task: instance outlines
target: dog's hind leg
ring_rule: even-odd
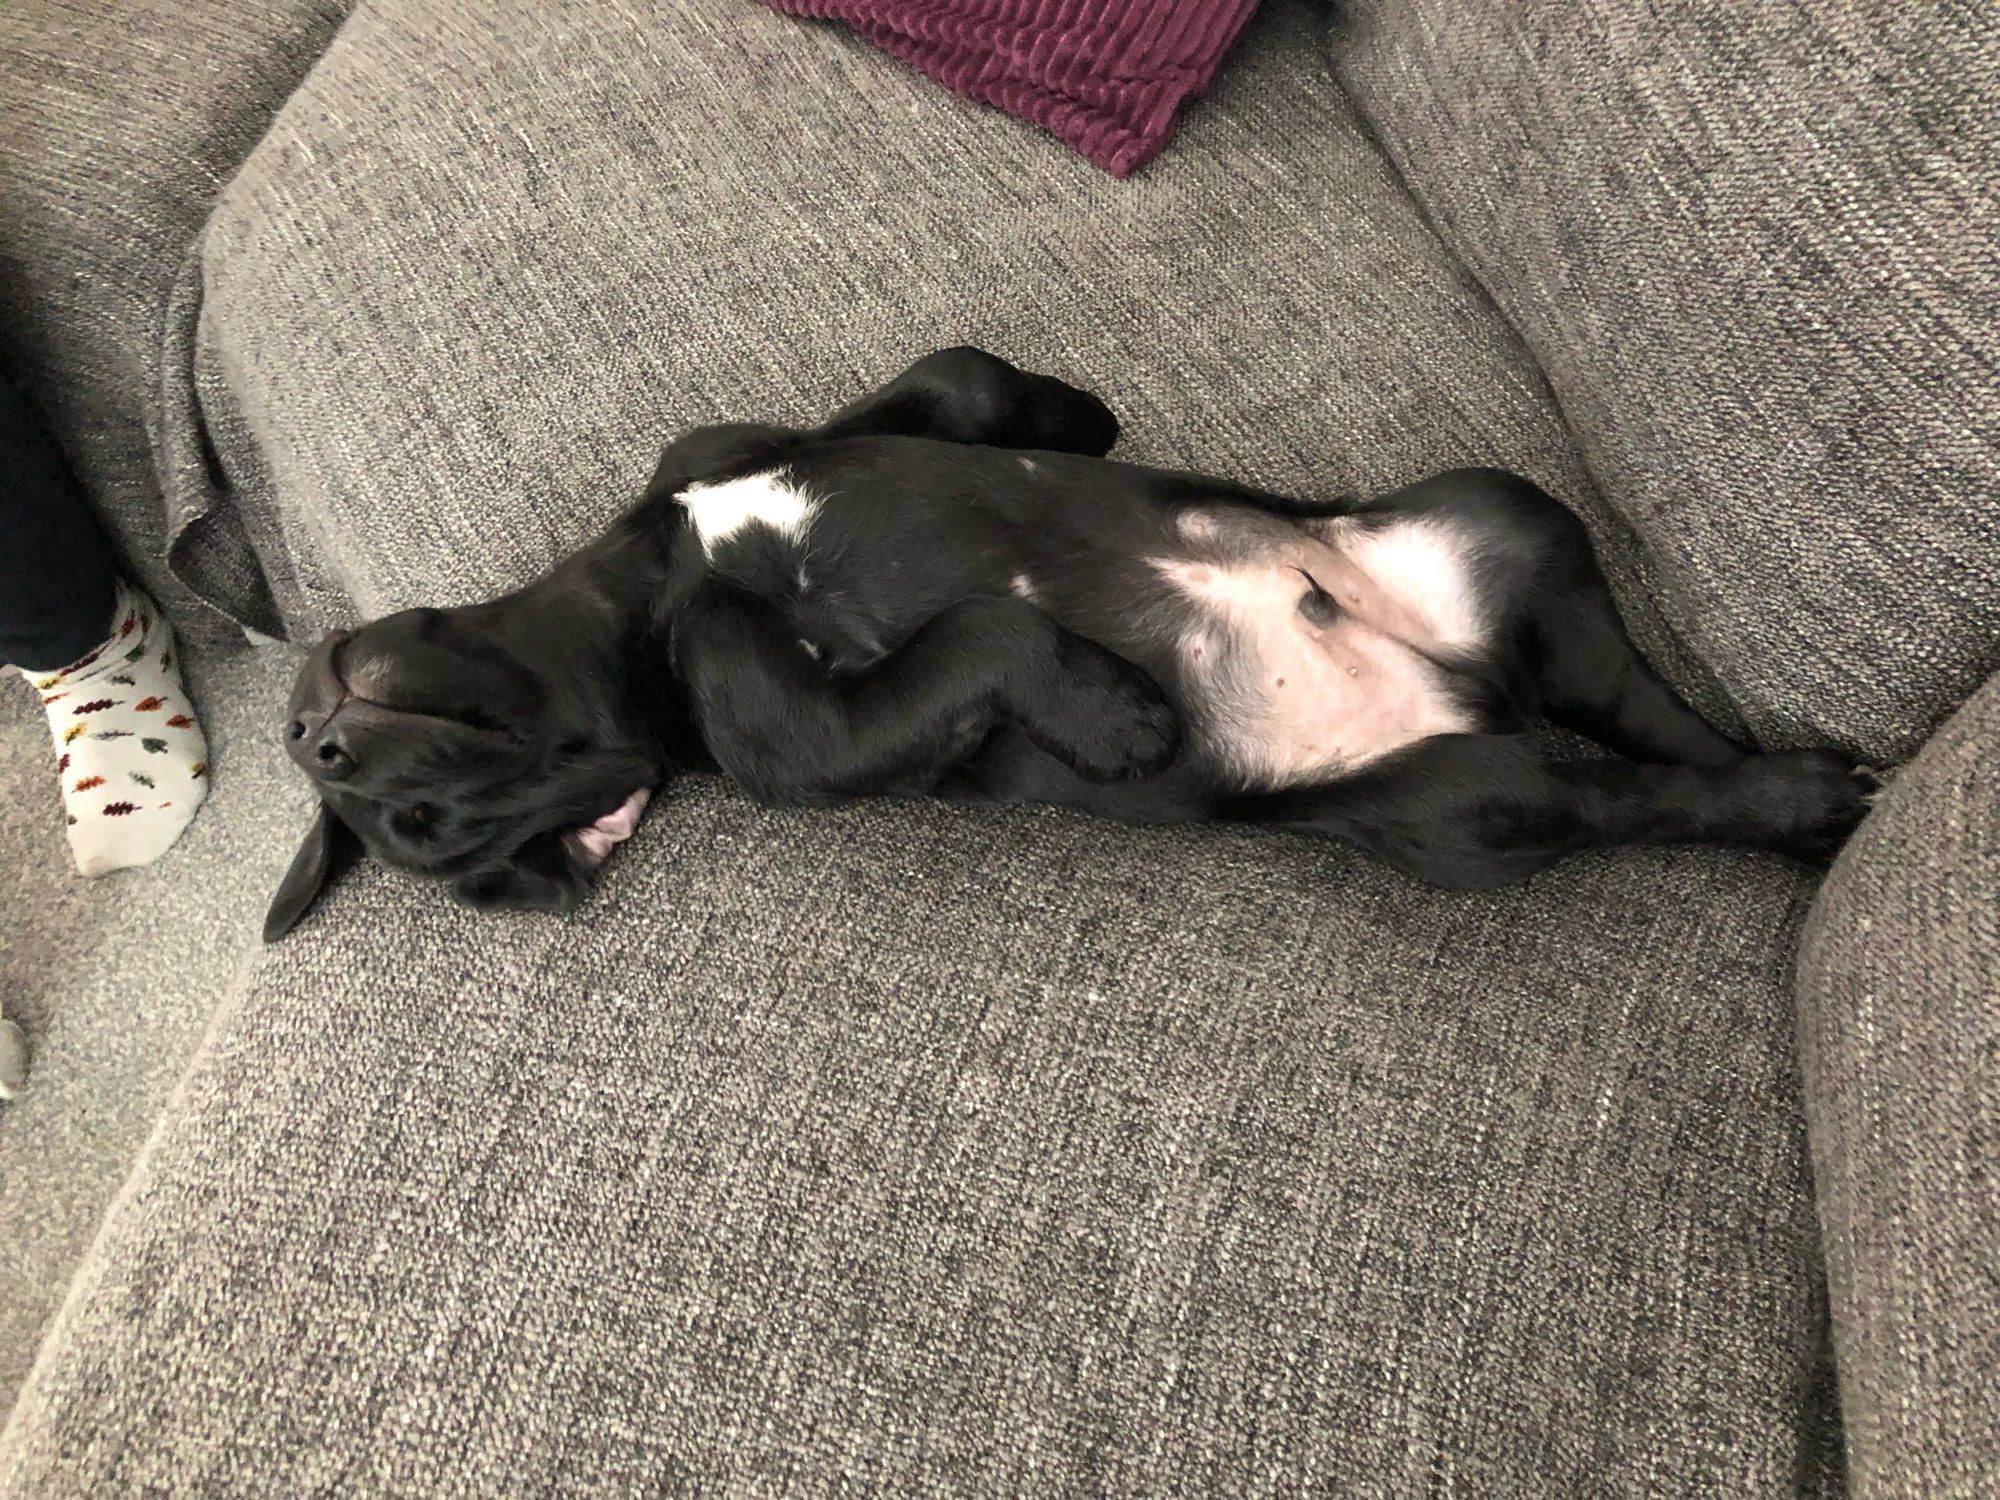
[[[993,355],[968,345],[927,354],[884,386],[845,407],[812,435],[821,437],[908,436],[963,444],[1077,453],[1102,457],[1118,437],[1118,419],[1099,398],[1053,377],[1026,372]]]
[[[1414,876],[1451,889],[1484,889],[1518,882],[1572,851],[1629,843],[1713,842],[1776,850],[1816,863],[1828,859],[1866,811],[1865,785],[1838,756],[1823,751],[1748,756],[1722,767],[1646,765],[1623,760],[1551,761],[1538,757],[1523,736],[1436,736],[1336,782],[1239,796],[1219,810],[1223,817],[1328,833],[1349,839]]]
[[[1682,766],[1728,766],[1741,759],[1747,752],[1715,730],[1656,674],[1630,641],[1608,589],[1591,564],[1591,577],[1578,577],[1538,600],[1528,619],[1529,645],[1543,713],[1553,720],[1635,760]]]
[[[1659,677],[1631,643],[1582,524],[1574,514],[1530,481],[1504,471],[1479,469],[1446,472],[1369,503],[1364,512],[1433,519],[1458,534],[1480,560],[1482,602],[1491,615],[1495,650],[1505,659],[1505,675],[1536,710],[1632,759],[1659,764],[1727,766],[1747,753],[1718,733]]]

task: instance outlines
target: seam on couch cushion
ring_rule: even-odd
[[[161,342],[157,399],[151,428],[167,519],[167,561],[175,576],[204,602],[236,623],[277,639],[285,638],[285,626],[274,595],[287,592],[293,574],[282,538],[267,533],[254,543],[246,528],[260,512],[239,507],[203,410],[194,370],[201,308],[200,239],[184,261],[168,300]]]

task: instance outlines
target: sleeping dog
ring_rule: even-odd
[[[286,725],[291,755],[319,787],[323,807],[269,911],[267,941],[289,930],[333,872],[360,852],[444,880],[474,907],[569,909],[665,779],[693,768],[718,769],[764,803],[798,805],[884,794],[1063,804],[1126,821],[1240,820],[1346,838],[1421,879],[1464,890],[1517,882],[1571,851],[1626,842],[1720,841],[1826,860],[1864,812],[1866,786],[1848,761],[1825,750],[1753,755],[1719,735],[1654,675],[1630,644],[1579,522],[1529,481],[1488,469],[1447,473],[1371,501],[1302,501],[1211,478],[1109,462],[1118,422],[1093,395],[968,347],[937,352],[814,430],[746,423],[700,429],[667,446],[642,504],[533,584],[487,604],[407,611],[325,639],[302,668]],[[1619,758],[1546,759],[1526,729],[1537,714],[1592,738]]]

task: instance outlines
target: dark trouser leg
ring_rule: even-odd
[[[11,382],[0,377],[0,662],[35,672],[59,670],[104,641],[115,607],[115,561],[97,517],[30,403]]]

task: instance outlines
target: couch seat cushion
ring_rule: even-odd
[[[1523,889],[1475,899],[1429,891],[1331,845],[1248,831],[1110,829],[1058,814],[965,814],[928,804],[769,814],[705,780],[675,790],[620,855],[601,897],[573,920],[475,917],[386,872],[359,875],[265,961],[192,1077],[57,1326],[0,1454],[20,1493],[381,1491],[1126,1493],[1461,1489],[1476,1493],[1772,1493],[1817,1459],[1822,1292],[1792,1039],[1788,956],[1808,885],[1777,859],[1692,850],[1579,858]]]
[[[1974,696],[1895,779],[1824,885],[1803,931],[1798,963],[1802,1061],[1851,1461],[1857,1489],[1928,1495],[1976,1494],[2000,1473],[2000,1133],[2000,677]]]

